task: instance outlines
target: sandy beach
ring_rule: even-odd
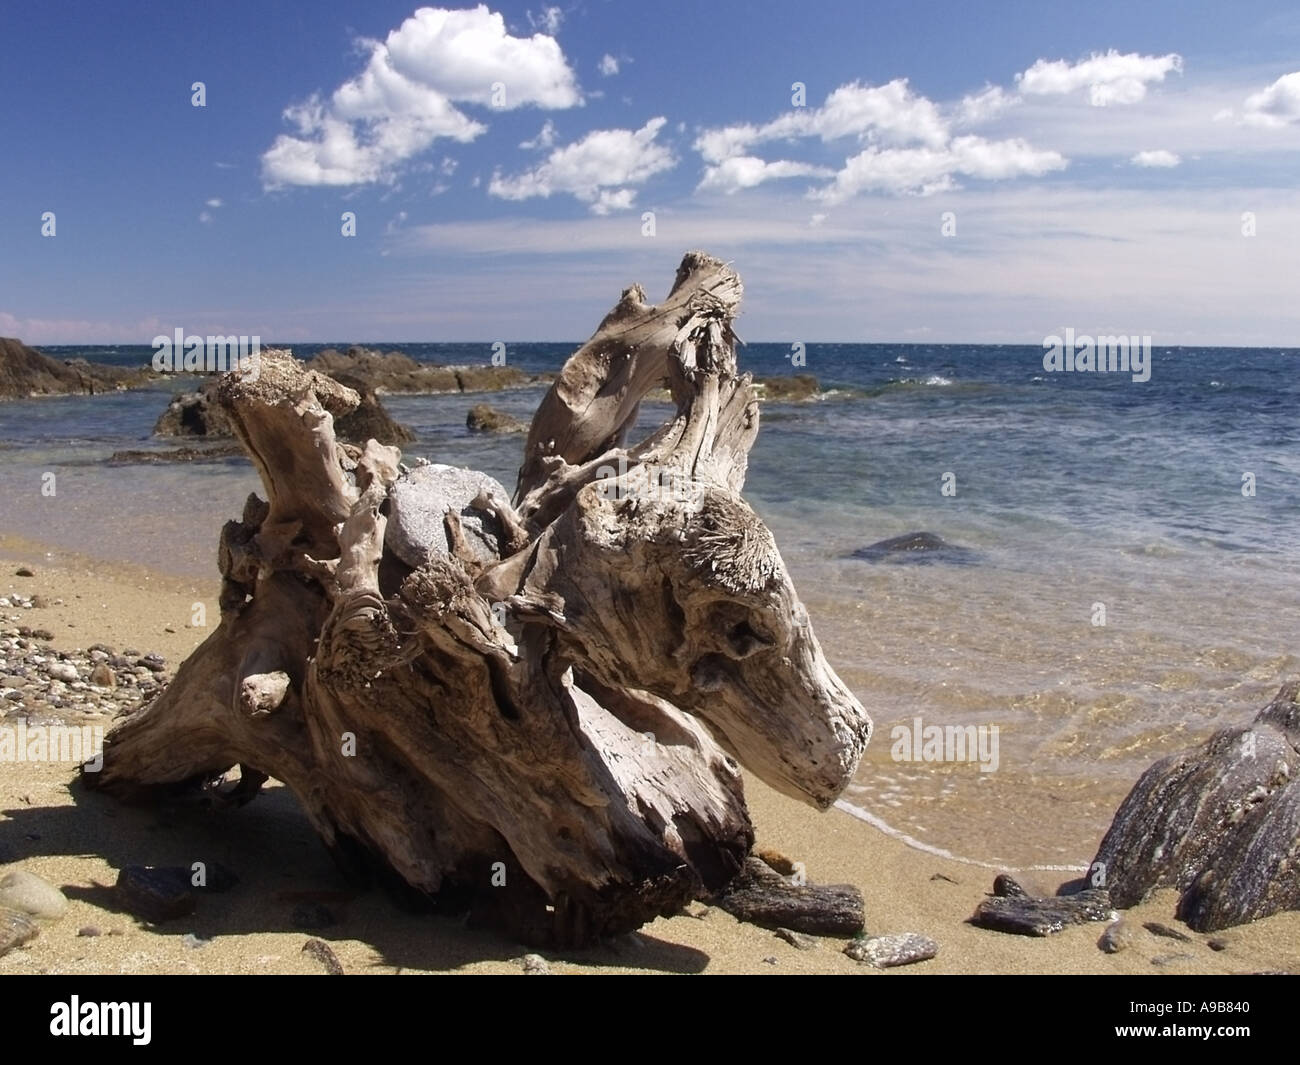
[[[19,867],[43,877],[66,893],[71,905],[58,921],[44,923],[38,939],[0,959],[0,973],[322,973],[321,965],[301,950],[310,937],[326,940],[347,973],[522,973],[521,958],[532,950],[494,933],[469,929],[460,920],[403,912],[381,890],[354,895],[314,836],[289,790],[272,782],[252,804],[229,814],[134,809],[76,787],[69,764],[0,763],[0,873]],[[1124,916],[1135,932],[1131,947],[1117,954],[1103,953],[1096,944],[1104,924],[1085,924],[1039,940],[979,929],[965,922],[991,887],[995,870],[925,854],[835,808],[822,814],[777,794],[747,775],[746,790],[760,845],[804,863],[811,882],[856,884],[865,897],[867,935],[917,931],[939,942],[938,957],[893,973],[1239,973],[1300,970],[1300,913],[1286,913],[1216,935],[1193,934],[1173,920],[1174,892],[1161,892]],[[190,581],[64,554],[51,557],[36,543],[7,539],[0,543],[0,595],[40,596],[46,607],[6,613],[1,629],[22,624],[52,632],[51,646],[63,651],[101,643],[162,654],[171,671],[206,633],[187,624],[198,601],[216,618],[216,582]],[[823,937],[815,949],[800,951],[768,930],[740,922],[720,909],[696,903],[690,913],[662,919],[599,949],[547,954],[551,973],[876,973],[842,954],[843,940]],[[119,869],[128,865],[187,865],[198,859],[222,863],[240,876],[239,885],[226,894],[204,896],[194,916],[151,926],[116,908],[111,889]],[[334,926],[308,931],[294,926],[294,909],[304,902],[322,902],[339,918]],[[1016,877],[1034,892],[1049,894],[1072,874],[1029,872]],[[1147,921],[1181,929],[1191,941],[1181,942],[1145,931]],[[14,576],[24,566],[33,577]]]

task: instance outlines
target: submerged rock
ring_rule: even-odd
[[[791,402],[804,401],[820,395],[820,384],[815,376],[807,374],[759,378],[754,380],[758,399],[768,401]]]
[[[920,531],[889,538],[855,550],[850,557],[871,562],[894,563],[920,563],[943,562],[955,564],[972,564],[978,560],[977,554],[970,549],[949,543],[934,533]]]
[[[1175,915],[1197,932],[1216,931],[1300,906],[1300,792],[1295,767],[1300,759],[1300,681],[1286,684],[1248,727],[1219,730],[1199,747],[1163,759],[1146,770],[1120,806],[1091,867],[1102,875],[1116,905],[1125,908],[1135,905],[1156,888],[1173,887],[1181,893]]]
[[[528,425],[513,417],[496,410],[487,404],[477,404],[469,410],[466,421],[468,430],[475,432],[508,433],[523,433],[528,431]]]
[[[811,935],[855,935],[864,927],[864,904],[861,892],[852,885],[799,885],[778,873],[758,858],[750,856],[741,871],[717,899],[717,905],[740,920],[772,929],[786,928]]]

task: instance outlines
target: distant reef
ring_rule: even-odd
[[[88,395],[144,387],[156,381],[153,371],[95,364],[82,359],[58,360],[46,355],[17,339],[0,337],[0,400],[62,395]]]
[[[424,394],[497,391],[508,388],[550,383],[554,374],[527,374],[514,367],[489,365],[449,366],[419,362],[398,351],[383,352],[352,345],[345,353],[327,347],[304,365],[339,380],[341,374],[364,381],[376,394]]]

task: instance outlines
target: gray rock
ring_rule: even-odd
[[[1072,895],[1057,897],[1033,897],[1026,895],[997,896],[986,898],[977,908],[970,922],[980,927],[1014,934],[1044,936],[1058,932],[1068,925],[1112,920],[1112,902],[1105,889],[1091,888]]]
[[[188,949],[200,949],[208,945],[212,941],[209,939],[202,938],[192,933],[188,933],[182,937],[182,945]]]
[[[67,662],[58,661],[47,664],[45,672],[52,678],[68,683],[78,680],[79,676],[75,666]]]
[[[1217,931],[1286,910],[1300,909],[1300,878],[1295,875],[1295,854],[1300,835],[1300,774],[1295,771],[1300,743],[1300,681],[1289,681],[1249,726],[1220,730],[1199,747],[1160,760],[1144,773],[1119,808],[1092,865],[1102,872],[1116,906],[1129,909],[1157,888],[1171,887],[1181,894],[1174,914],[1196,932]]]
[[[96,926],[89,925],[79,928],[77,934],[79,937],[94,938],[99,937],[103,934],[101,929]]]
[[[545,958],[537,954],[526,954],[521,960],[522,969],[525,974],[534,975],[548,975],[550,971],[548,963]]]
[[[384,541],[404,563],[413,567],[421,567],[431,556],[446,557],[450,555],[443,517],[452,508],[458,514],[467,544],[480,561],[488,562],[499,558],[500,525],[497,521],[471,505],[480,492],[488,491],[504,503],[511,497],[499,482],[480,472],[438,464],[431,464],[410,470],[391,486],[389,499],[392,512]]]
[[[852,885],[796,885],[791,879],[781,875],[760,859],[750,855],[742,870],[717,899],[717,905],[740,920],[773,929],[784,928],[812,935],[854,935],[864,927],[864,902],[860,891]]]
[[[39,934],[39,927],[28,915],[12,910],[0,908],[0,957],[28,943]]]
[[[929,532],[914,532],[879,541],[853,551],[849,557],[870,562],[900,564],[925,564],[939,562],[964,565],[978,561],[978,555],[970,549],[949,543],[937,535]]]
[[[809,935],[787,928],[776,928],[776,936],[800,950],[810,950],[817,948],[819,941],[817,937]]]
[[[842,951],[853,960],[881,969],[911,964],[930,959],[936,956],[939,948],[937,943],[928,937],[915,933],[904,933],[852,940]]]
[[[51,920],[57,919],[66,911],[68,903],[63,893],[42,878],[28,871],[19,869],[10,871],[0,876],[0,906],[36,917]]]
[[[1156,966],[1163,967],[1184,962],[1196,962],[1195,956],[1185,953],[1174,953],[1156,956],[1151,959],[1151,964]]]
[[[1130,948],[1135,944],[1137,937],[1132,926],[1127,921],[1120,919],[1109,925],[1103,933],[1098,942],[1099,948],[1106,953],[1113,954]]]

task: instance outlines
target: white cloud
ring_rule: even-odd
[[[965,96],[957,107],[956,121],[963,125],[974,125],[987,121],[1020,102],[1020,98],[1008,93],[999,86],[988,85],[979,93]]]
[[[1266,128],[1279,128],[1300,122],[1300,71],[1281,76],[1271,85],[1247,98],[1244,105],[1243,121],[1247,124]]]
[[[223,207],[223,201],[219,198],[212,198],[205,201],[205,207],[216,209]]]
[[[558,32],[564,17],[563,11],[557,6],[549,6],[543,8],[540,14],[535,16],[531,11],[526,11],[526,16],[531,26],[550,36],[554,36]]]
[[[556,129],[553,122],[547,119],[536,137],[522,142],[518,145],[522,149],[528,150],[549,149],[554,145]]]
[[[200,212],[198,219],[202,224],[210,224],[213,220],[213,216],[206,210]]]
[[[1181,73],[1183,64],[1182,57],[1174,53],[1157,57],[1130,53],[1122,54],[1113,48],[1105,53],[1096,53],[1074,65],[1063,60],[1049,61],[1041,59],[1015,78],[1020,91],[1027,94],[1046,95],[1070,94],[1087,87],[1090,104],[1099,107],[1114,104],[1132,104],[1144,98],[1149,83],[1163,81],[1167,73],[1174,71]]]
[[[990,180],[997,180],[1026,175],[1037,176],[1066,167],[1067,161],[1056,151],[1034,149],[1021,139],[990,141],[975,135],[955,138],[947,147],[939,149],[925,147],[882,149],[872,146],[847,160],[830,185],[810,192],[810,198],[832,204],[841,203],[862,192],[884,192],[894,194],[929,195],[956,187],[955,177],[961,175]]]
[[[502,16],[481,5],[469,10],[419,9],[381,42],[372,40],[366,69],[339,87],[327,101],[316,95],[285,110],[284,117],[296,127],[296,135],[281,134],[262,157],[262,177],[267,188],[288,185],[351,185],[391,180],[397,166],[424,151],[439,137],[468,143],[487,128],[460,111],[454,103],[494,105],[493,85],[504,86],[504,109],[533,106],[556,110],[581,104],[575,77],[554,37],[538,34],[526,39],[509,36]]]
[[[657,134],[667,121],[664,117],[650,119],[640,130],[613,129],[592,131],[580,140],[555,150],[539,166],[512,177],[494,174],[488,188],[489,195],[516,201],[536,197],[547,197],[557,193],[570,194],[588,205],[595,215],[630,208],[635,200],[634,186],[642,184],[652,176],[677,165],[671,149],[656,142]]]
[[[751,156],[733,156],[722,161],[716,165],[707,167],[698,188],[719,190],[730,194],[742,189],[751,188],[769,180],[800,176],[832,177],[836,172],[823,167],[786,160],[770,162]]]
[[[620,69],[619,61],[615,57],[610,54],[606,53],[599,62],[598,66],[598,70],[601,75],[607,77],[617,75]]]
[[[1131,157],[1130,161],[1132,165],[1144,168],[1171,168],[1179,166],[1182,160],[1177,154],[1163,149],[1140,151]]]

